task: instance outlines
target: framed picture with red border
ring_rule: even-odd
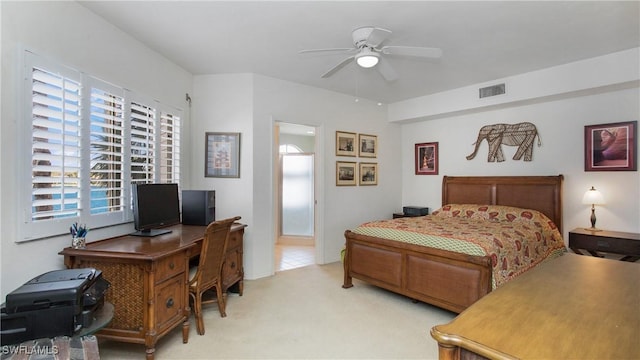
[[[629,122],[622,122],[584,126],[585,143],[585,171],[637,171],[637,121],[631,121]]]
[[[415,144],[415,175],[438,175],[438,142],[431,142],[429,143],[421,143]]]

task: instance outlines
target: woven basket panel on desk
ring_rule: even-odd
[[[143,317],[145,312],[144,295],[144,271],[139,265],[133,264],[124,264],[107,262],[91,261],[83,261],[81,266],[92,267],[101,270],[103,274],[104,279],[110,282],[111,286],[104,299],[114,305],[114,316],[108,328],[127,330],[140,331],[144,326],[144,322]]]

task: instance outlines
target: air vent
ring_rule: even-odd
[[[482,88],[479,89],[479,97],[482,98],[505,94],[505,84],[503,83],[504,84],[500,84]]]

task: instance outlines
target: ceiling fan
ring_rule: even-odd
[[[438,58],[442,56],[442,50],[438,48],[403,46],[394,46],[382,45],[391,35],[392,31],[381,28],[368,26],[355,29],[352,33],[352,37],[354,46],[350,48],[337,48],[315,49],[305,50],[299,51],[299,54],[325,52],[356,53],[346,58],[322,75],[322,79],[329,77],[348,64],[355,60],[358,65],[364,68],[370,68],[376,66],[381,75],[388,81],[393,81],[397,79],[397,74],[384,58],[383,55],[390,55],[405,56],[427,58]]]

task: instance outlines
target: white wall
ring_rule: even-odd
[[[634,48],[597,57],[565,64],[491,81],[481,84],[477,84],[439,93],[406,100],[389,105],[389,122],[405,122],[409,120],[420,120],[450,116],[457,114],[508,107],[520,104],[545,101],[607,91],[614,89],[637,87],[640,82],[640,48]],[[504,83],[506,88],[506,94],[479,99],[478,88]]]
[[[435,208],[441,206],[441,183],[443,175],[564,175],[563,200],[563,227],[565,240],[569,231],[577,227],[589,227],[590,206],[581,204],[583,193],[593,185],[602,192],[607,204],[596,209],[597,226],[604,229],[636,233],[640,231],[640,171],[584,172],[584,126],[638,120],[640,116],[640,47],[590,59],[579,61],[528,73],[396,103],[389,106],[389,121],[402,123],[403,200]],[[533,161],[529,162],[511,160],[517,148],[503,145],[506,161],[502,163],[487,163],[487,143],[483,142],[477,155],[473,160],[466,160],[466,156],[472,153],[479,129],[483,126],[500,123],[526,122],[535,123],[543,146],[534,145]],[[433,141],[440,142],[440,176],[414,176],[413,143]],[[483,99],[478,99],[478,87],[505,82],[507,94]]]
[[[186,134],[189,126],[189,110],[185,100],[185,93],[191,92],[192,76],[186,71],[154,52],[75,2],[13,2],[1,1],[2,67],[2,89],[0,165],[3,169],[0,180],[0,201],[1,207],[0,228],[1,274],[0,295],[3,300],[5,295],[30,279],[46,271],[63,268],[63,257],[57,254],[62,248],[70,245],[70,238],[66,236],[18,244],[14,242],[20,222],[15,210],[18,206],[17,197],[20,182],[25,180],[18,177],[18,172],[5,169],[18,169],[27,159],[16,156],[20,138],[20,105],[22,101],[20,96],[22,71],[21,64],[21,49],[28,49],[62,64],[70,66],[136,92],[147,95],[165,104],[183,110]],[[89,232],[88,241],[124,234],[133,231],[133,224]],[[184,155],[183,168],[189,168],[189,152]]]
[[[194,83],[193,124],[193,149],[195,164],[192,174],[194,187],[207,186],[216,190],[216,196],[238,197],[236,202],[217,202],[216,209],[230,215],[241,215],[248,226],[245,238],[245,272],[247,278],[256,278],[273,274],[274,239],[274,162],[277,146],[274,142],[273,127],[276,121],[289,122],[317,127],[318,152],[316,156],[319,195],[317,211],[322,223],[317,233],[321,249],[317,257],[320,263],[337,261],[344,242],[343,231],[367,220],[391,217],[391,213],[400,209],[400,164],[397,160],[400,154],[400,126],[386,122],[386,108],[368,101],[355,102],[353,97],[262,76],[240,74],[196,76]],[[378,186],[362,187],[335,187],[335,160],[358,161],[358,158],[336,158],[335,153],[335,134],[336,130],[378,135],[379,151],[377,160],[380,172]],[[204,159],[200,157],[204,150],[203,131],[225,131],[242,132],[242,158],[240,179],[226,179],[204,178]],[[222,195],[223,191],[233,193]]]
[[[389,124],[386,120],[386,108],[370,101],[361,100],[356,103],[354,97],[256,75],[256,97],[254,118],[255,132],[261,134],[272,128],[274,123],[269,119],[320,127],[317,137],[319,151],[316,155],[320,190],[317,209],[322,219],[317,236],[321,237],[321,249],[316,259],[322,264],[340,260],[340,252],[344,244],[344,231],[370,219],[390,218],[392,213],[400,208],[400,164],[397,160],[400,155],[400,127],[396,124]],[[335,157],[335,131],[344,131],[369,134],[378,136],[378,155],[377,159]],[[339,187],[335,185],[335,165],[338,160],[378,163],[379,177],[377,186]],[[273,161],[267,162],[266,153],[257,148],[254,152],[256,164],[268,165],[273,170]],[[262,214],[273,209],[273,200],[268,198],[269,202],[259,204],[256,209],[256,214]],[[256,194],[271,194],[261,181],[254,182]],[[273,216],[269,216],[269,226],[274,224]],[[269,244],[274,244],[274,238],[270,237]],[[270,159],[276,158],[268,153]]]
[[[597,227],[614,231],[640,232],[640,172],[584,172],[584,125],[637,120],[640,116],[640,91],[636,88],[616,91],[488,111],[484,111],[403,125],[402,129],[403,189],[403,201],[424,205],[436,208],[441,206],[441,183],[443,175],[564,175],[563,198],[564,237],[566,241],[568,231],[577,227],[589,227],[590,206],[581,204],[582,195],[593,185],[602,192],[607,204],[596,208]],[[533,152],[533,161],[529,162],[511,160],[517,147],[503,146],[506,160],[501,163],[487,163],[487,143],[483,142],[476,157],[472,160],[466,160],[466,156],[472,153],[478,130],[484,125],[500,123],[515,123],[524,121],[533,122],[538,130],[542,144],[539,148],[536,141]],[[440,153],[440,176],[415,176],[414,172],[412,143],[438,141]]]
[[[192,130],[187,136],[190,140],[189,145],[192,153],[191,184],[191,189],[204,189],[216,191],[216,219],[223,219],[238,215],[242,217],[241,222],[248,225],[245,231],[244,265],[247,276],[254,273],[253,264],[249,259],[252,255],[252,239],[257,230],[253,225],[253,195],[252,190],[254,178],[253,173],[253,145],[254,141],[253,118],[253,75],[247,74],[236,74],[232,75],[206,75],[194,77],[194,93],[192,97]],[[240,145],[240,178],[217,178],[205,177],[205,132],[241,132]]]

